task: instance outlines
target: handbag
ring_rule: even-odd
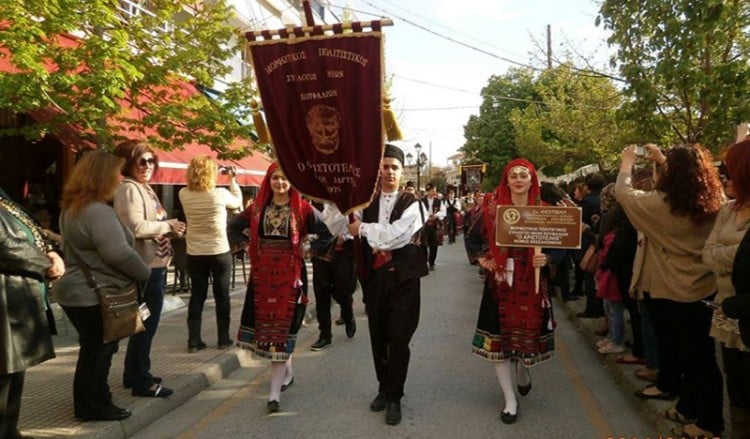
[[[595,245],[591,244],[587,249],[584,254],[579,263],[579,268],[586,272],[591,273],[595,273],[597,268],[599,264],[599,258],[598,251]]]
[[[139,309],[139,298],[138,291],[135,281],[122,288],[108,287],[101,287],[95,279],[89,268],[78,255],[75,249],[71,246],[72,253],[77,260],[86,278],[88,284],[99,296],[103,330],[103,343],[107,344],[146,331]]]

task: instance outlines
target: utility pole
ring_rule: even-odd
[[[552,69],[552,48],[551,29],[551,25],[547,24],[547,63],[548,69]]]

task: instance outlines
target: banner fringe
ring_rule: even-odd
[[[382,115],[383,119],[383,123],[386,131],[386,135],[389,141],[402,140],[403,136],[395,116],[390,106],[390,100],[387,96],[384,100],[384,105]]]
[[[258,103],[254,100],[250,100],[250,104],[252,116],[254,126],[260,142],[268,144],[271,143],[270,135],[269,134],[263,117],[260,112]]]

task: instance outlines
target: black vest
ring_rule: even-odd
[[[395,269],[400,280],[426,276],[428,272],[426,259],[418,244],[421,234],[421,230],[413,236],[411,242],[402,248],[391,250],[392,258],[390,262],[378,268],[378,270],[384,270]],[[390,215],[389,224],[400,219],[404,212],[412,203],[417,202],[415,195],[401,191]],[[364,265],[364,270],[360,270],[360,281],[367,282],[372,276],[372,266],[374,258],[372,249],[367,242],[367,238],[362,238],[362,250],[363,254],[361,259]],[[377,192],[371,204],[362,212],[362,223],[377,223],[379,218],[380,192]]]

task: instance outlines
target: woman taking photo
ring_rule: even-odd
[[[188,226],[186,235],[187,255],[187,267],[191,281],[191,294],[188,307],[188,352],[192,353],[204,349],[206,345],[201,338],[202,311],[207,296],[209,275],[213,280],[213,294],[215,302],[217,325],[217,343],[219,350],[232,346],[233,342],[229,336],[230,314],[229,283],[232,266],[232,258],[227,237],[227,211],[242,208],[242,196],[233,168],[229,168],[230,182],[229,190],[216,187],[218,167],[215,161],[206,155],[192,158],[187,170],[188,187],[181,189],[179,195]]]
[[[55,283],[55,297],[78,332],[80,349],[75,373],[73,395],[75,417],[84,421],[125,419],[130,416],[130,412],[113,404],[108,379],[112,356],[117,351],[118,342],[104,344],[100,302],[96,292],[91,288],[81,267],[84,263],[100,287],[124,288],[135,282],[144,282],[150,277],[150,269],[134,249],[134,238],[132,232],[120,222],[115,212],[107,203],[111,202],[120,183],[120,172],[125,160],[112,154],[99,150],[86,153],[74,167],[63,191],[62,198],[61,229],[64,239],[63,250],[69,265],[64,276]]]
[[[471,261],[476,260],[487,272],[472,351],[477,355],[495,363],[496,373],[505,399],[505,407],[500,416],[503,423],[510,424],[517,420],[518,404],[513,384],[514,366],[518,391],[524,397],[531,389],[531,380],[528,368],[551,358],[554,348],[554,323],[548,293],[548,279],[541,279],[538,294],[535,290],[535,269],[544,267],[547,263],[547,256],[543,254],[535,255],[532,247],[500,247],[494,242],[497,206],[508,205],[523,206],[540,204],[540,185],[534,166],[525,159],[514,159],[506,165],[499,185],[493,193],[487,194],[482,211],[482,226],[470,231],[466,243]]]
[[[716,292],[716,276],[701,258],[703,249],[723,200],[721,183],[709,152],[698,144],[674,146],[665,155],[654,145],[646,145],[644,157],[665,168],[656,182],[655,191],[645,192],[635,190],[631,184],[631,172],[636,159],[636,146],[630,145],[622,151],[622,162],[616,184],[616,196],[634,227],[645,236],[644,260],[643,265],[634,282],[640,285],[647,307],[652,319],[658,346],[659,368],[657,383],[635,392],[639,398],[670,400],[680,396],[675,409],[688,424],[674,434],[678,437],[719,436],[724,428],[722,414],[722,377],[716,362],[713,339],[709,335],[712,311],[702,303],[702,299],[712,300]]]
[[[269,168],[254,203],[235,218],[230,226],[233,237],[240,237],[245,229],[250,228],[250,239],[249,254],[252,272],[243,308],[238,340],[240,346],[251,350],[261,357],[270,359],[272,373],[267,408],[270,413],[279,412],[280,393],[293,384],[292,356],[307,303],[307,278],[303,256],[302,241],[315,218],[312,208],[290,184],[278,165],[274,162]]]
[[[150,355],[152,341],[159,324],[164,298],[164,290],[166,270],[171,256],[169,233],[178,236],[185,232],[185,224],[175,219],[167,220],[167,215],[155,192],[148,184],[158,168],[158,158],[149,144],[136,140],[128,140],[117,145],[114,154],[126,160],[121,173],[125,178],[115,194],[114,207],[120,220],[135,236],[135,248],[139,255],[151,268],[151,276],[140,293],[142,300],[147,304],[151,315],[144,323],[146,330],[129,338],[125,359],[123,377],[123,387],[132,389],[131,393],[135,396],[156,397],[167,397],[174,392],[161,384],[161,378],[153,376],[150,369],[151,364]]]

